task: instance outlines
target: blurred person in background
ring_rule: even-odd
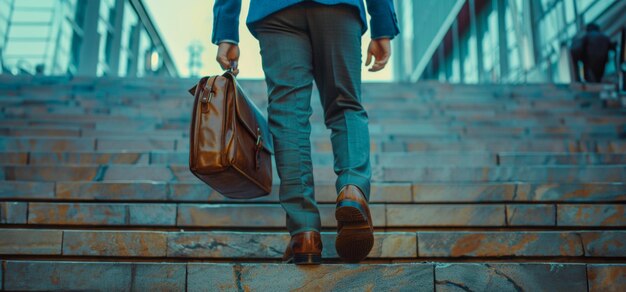
[[[602,82],[604,76],[606,65],[609,59],[609,52],[615,49],[616,44],[611,42],[610,38],[605,34],[600,31],[600,27],[596,23],[591,23],[587,25],[585,34],[573,40],[571,50],[574,63],[576,68],[577,76],[579,71],[579,63],[583,64],[584,76],[585,82],[596,83]]]

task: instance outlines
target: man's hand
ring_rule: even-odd
[[[372,56],[376,57],[373,66],[368,70],[371,72],[376,72],[381,70],[385,67],[388,62],[391,55],[391,47],[389,38],[380,38],[371,40],[370,45],[369,43],[367,58],[365,66],[369,66],[372,60]]]
[[[239,73],[238,66],[238,60],[240,56],[240,51],[238,45],[231,43],[223,42],[218,45],[218,50],[216,59],[219,64],[224,71],[232,67],[232,71],[235,76]]]

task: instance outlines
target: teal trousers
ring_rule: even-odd
[[[268,88],[268,120],[275,147],[275,160],[280,182],[279,198],[286,213],[287,227],[291,235],[306,231],[319,231],[321,227],[320,216],[314,194],[314,184],[310,136],[311,97],[313,82],[317,85],[324,113],[325,126],[330,129],[334,158],[334,170],[337,176],[336,187],[338,193],[344,185],[356,185],[369,199],[371,174],[368,116],[361,103],[361,67],[362,63],[361,46],[362,25],[358,9],[347,5],[324,5],[311,2],[305,2],[280,11],[252,25],[260,43],[262,62]]]

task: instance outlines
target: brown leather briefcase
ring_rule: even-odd
[[[226,197],[240,199],[248,199],[263,196],[270,193],[272,185],[272,173],[271,156],[273,152],[272,142],[266,121],[261,112],[245,94],[238,84],[233,74],[227,72],[220,76],[203,77],[189,92],[195,97],[190,132],[190,145],[189,166],[192,173],[201,180]]]

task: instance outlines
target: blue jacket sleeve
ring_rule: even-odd
[[[213,26],[212,43],[217,44],[223,40],[227,40],[239,42],[239,18],[241,10],[241,0],[216,0],[213,9]]]
[[[371,35],[372,39],[383,37],[388,37],[392,38],[399,34],[399,30],[393,0],[367,0],[367,8],[371,18],[370,24],[371,28]]]

